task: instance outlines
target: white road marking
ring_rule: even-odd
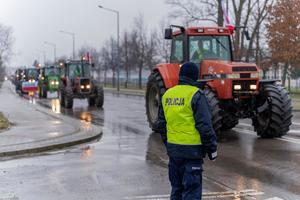
[[[298,126],[300,126],[300,123],[295,122],[291,123]]]
[[[285,200],[277,197],[271,197],[273,198],[264,199],[267,200]]]
[[[217,192],[207,192],[202,194],[203,199],[213,199],[217,198],[234,197],[236,198],[241,197],[250,197],[255,196],[262,195],[265,193],[250,189],[246,189],[248,190],[235,191]],[[166,200],[170,198],[170,195],[147,195],[145,196],[141,196],[125,197],[124,200]]]
[[[293,138],[285,136],[281,137],[283,138],[276,138],[277,140],[286,141],[284,142],[289,142],[297,144],[300,144],[300,139]],[[238,132],[250,135],[252,135],[257,134],[253,131],[239,128],[234,128],[232,129]]]

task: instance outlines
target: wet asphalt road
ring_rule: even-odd
[[[75,147],[70,149],[42,154],[36,156],[2,161],[0,167],[0,198],[21,199],[33,200],[38,199],[101,199],[105,200],[124,199],[166,199],[170,189],[167,174],[167,164],[168,160],[165,151],[158,134],[151,132],[146,121],[144,105],[144,97],[121,95],[106,93],[104,106],[103,110],[88,108],[86,100],[75,100],[73,110],[65,110],[60,108],[56,100],[37,100],[38,104],[48,107],[50,111],[72,116],[81,120],[93,123],[103,127],[103,136],[99,142]],[[254,133],[247,120],[243,121],[234,130],[226,132],[224,137],[219,144],[219,159],[215,162],[206,161],[204,167],[204,185],[205,199],[270,199],[274,200],[283,199],[296,200],[300,198],[300,114],[296,113],[294,119],[295,123],[290,134],[282,139],[260,139]]]

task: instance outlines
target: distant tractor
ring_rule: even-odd
[[[28,95],[33,96],[38,90],[38,85],[39,69],[32,67],[33,68],[28,68],[24,69],[23,78],[21,81],[22,88],[21,89],[21,93],[24,94],[30,94]]]
[[[49,92],[51,93],[58,92],[59,88],[60,78],[60,69],[59,67],[51,66],[47,66],[49,67],[44,67],[40,69],[39,84],[39,97],[42,98],[47,98],[48,91]]]
[[[15,90],[16,92],[20,92],[22,87],[22,83],[21,82],[24,77],[25,77],[25,73],[23,69],[17,69],[15,72],[13,82],[15,86]]]
[[[158,64],[153,70],[148,79],[146,95],[146,112],[150,127],[154,130],[153,126],[157,119],[161,98],[166,90],[178,84],[180,65],[187,61],[192,61],[200,67],[199,84],[205,93],[211,108],[213,126],[218,135],[221,134],[221,130],[227,130],[235,127],[238,123],[239,119],[246,118],[251,118],[254,128],[258,135],[265,138],[280,137],[288,133],[291,124],[292,114],[291,98],[285,88],[278,83],[278,80],[261,80],[259,74],[260,68],[252,63],[234,62],[232,51],[231,37],[234,32],[228,28],[214,27],[198,27],[186,28],[172,25],[171,27],[165,30],[165,39],[172,40],[170,63],[162,64]],[[180,29],[177,31],[172,31],[174,27]]]
[[[69,108],[73,108],[73,102],[74,98],[84,99],[88,99],[89,106],[95,106],[101,108],[104,102],[104,94],[103,87],[94,80],[91,75],[91,68],[94,66],[87,61],[83,60],[75,61],[76,60],[66,61],[63,65],[62,63],[61,80],[59,92],[60,103],[62,107]]]

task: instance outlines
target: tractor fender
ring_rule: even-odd
[[[260,85],[271,84],[277,83],[281,81],[280,79],[262,79],[264,80],[259,80],[259,83]]]
[[[179,64],[175,64],[171,63],[169,64],[160,64],[155,67],[154,71],[158,71],[162,78],[166,89],[168,89],[178,84],[179,76],[180,65]]]

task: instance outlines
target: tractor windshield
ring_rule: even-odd
[[[75,77],[90,77],[90,64],[86,63],[73,63],[69,65],[69,76],[74,78]]]
[[[57,68],[52,67],[50,68],[45,68],[45,76],[55,76],[60,74],[59,69]]]
[[[27,69],[27,76],[28,78],[32,78],[37,79],[38,75],[38,70],[33,68],[31,69]]]
[[[190,61],[197,63],[201,62],[204,59],[213,59],[230,61],[231,59],[231,52],[230,41],[228,36],[190,36],[189,39],[189,49]]]

